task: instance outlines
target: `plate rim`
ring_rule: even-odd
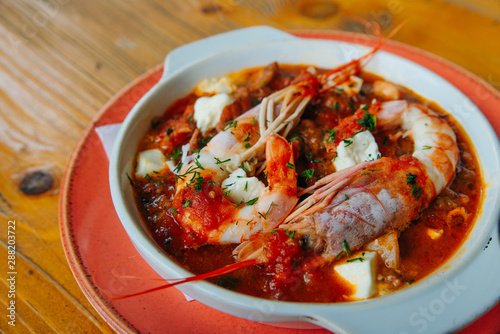
[[[163,69],[163,64],[159,64],[136,78],[129,83],[111,98],[92,119],[81,136],[72,152],[61,183],[61,189],[59,217],[60,232],[64,251],[74,277],[88,300],[101,316],[110,324],[123,331],[138,330],[115,310],[108,310],[109,305],[98,295],[89,281],[85,279],[86,275],[84,263],[72,239],[72,228],[68,224],[68,210],[70,205],[68,196],[71,191],[71,177],[77,167],[82,150],[98,124],[114,104],[141,82]],[[397,41],[389,40],[386,45],[391,46],[391,50],[381,49],[389,53],[395,54],[420,65],[439,75],[448,81],[445,77],[431,69],[425,64],[395,52],[392,48],[409,52],[432,61],[443,64],[455,72],[461,73],[493,94],[500,105],[500,93],[483,79],[475,75],[469,71],[445,59],[424,50]],[[373,37],[360,34],[340,31],[300,30],[288,31],[296,37],[326,39],[345,41],[357,44],[370,46],[375,42]],[[360,43],[350,39],[361,36],[368,43]],[[459,90],[467,96],[460,87],[453,85]],[[496,129],[492,126],[496,134]]]

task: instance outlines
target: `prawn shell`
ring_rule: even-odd
[[[435,197],[435,190],[432,181],[427,175],[424,165],[414,157],[404,156],[398,159],[382,158],[367,168],[347,186],[333,198],[331,204],[313,215],[297,218],[307,220],[315,227],[315,242],[325,246],[320,251],[326,260],[333,260],[338,254],[344,250],[344,240],[348,246],[353,251],[372,241],[382,235],[392,230],[402,231],[407,228],[411,220],[418,218],[420,211],[429,205],[430,201]],[[414,184],[408,183],[408,174],[416,175]]]

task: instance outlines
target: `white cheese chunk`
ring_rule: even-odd
[[[376,252],[369,252],[365,251],[364,253],[359,252],[351,255],[350,259],[362,258],[362,261],[357,260],[340,264],[334,267],[334,270],[347,281],[355,287],[356,291],[351,297],[355,299],[365,299],[370,297],[377,292],[376,278],[377,276],[376,272],[377,262]]]
[[[363,131],[346,140],[342,141],[337,148],[337,156],[334,161],[337,171],[350,167],[362,162],[375,160],[380,157],[378,146],[372,134],[368,131]]]
[[[234,84],[230,78],[224,76],[220,77],[216,77],[206,78],[200,81],[196,87],[195,90],[202,93],[213,94],[225,93],[228,94],[233,93],[236,88]]]
[[[232,103],[234,99],[225,93],[221,93],[210,97],[201,97],[196,100],[194,107],[194,118],[196,122],[198,128],[203,134],[212,129],[216,126],[220,119],[224,107]]]
[[[136,171],[136,175],[139,176],[146,177],[146,175],[151,173],[154,171],[159,171],[165,168],[166,159],[162,151],[158,149],[152,149],[144,151],[139,153],[138,158]]]
[[[246,173],[243,169],[239,168],[229,175],[229,177],[222,182],[222,187],[225,192],[229,191],[228,195],[228,199],[234,203],[247,202],[255,198],[260,196],[264,193],[265,189],[265,185],[255,177],[247,177]]]

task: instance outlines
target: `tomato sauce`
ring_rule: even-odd
[[[481,204],[483,185],[477,160],[470,141],[458,123],[436,105],[425,100],[406,88],[398,86],[401,99],[420,103],[430,107],[448,121],[457,136],[460,155],[455,177],[451,185],[438,195],[398,237],[401,262],[400,270],[389,269],[379,260],[379,292],[374,297],[401,289],[423,278],[439,268],[459,249],[473,227]],[[237,244],[206,244],[207,236],[200,232],[206,227],[216,229],[222,220],[230,216],[234,204],[228,201],[222,190],[211,185],[206,179],[197,191],[187,187],[181,191],[190,192],[175,198],[176,176],[166,169],[145,177],[132,176],[138,206],[145,224],[158,245],[174,260],[195,274],[205,273],[235,262],[232,253]],[[353,287],[341,278],[330,265],[316,266],[303,266],[316,258],[314,252],[306,247],[307,240],[292,237],[282,230],[268,234],[268,265],[255,265],[209,280],[214,284],[246,294],[269,299],[308,302],[344,302],[353,291]],[[151,128],[142,139],[137,151],[158,148],[172,161],[179,162],[182,146],[191,140],[192,149],[200,149],[233,118],[257,104],[266,96],[302,78],[309,78],[306,66],[274,65],[246,70],[230,76],[237,87],[234,93],[235,103],[224,110],[220,125],[203,135],[198,133],[193,118],[193,106],[197,96],[194,92],[176,101],[161,118],[152,121]],[[332,161],[337,153],[328,145],[332,142],[334,129],[338,140],[346,139],[361,129],[360,121],[365,117],[361,105],[370,105],[374,97],[383,103],[383,98],[375,96],[372,89],[373,82],[382,79],[372,74],[360,72],[363,84],[358,95],[350,96],[331,90],[313,98],[295,130],[287,137],[293,148],[299,188],[310,186],[317,180],[335,171]],[[396,131],[373,131],[381,156],[393,158],[412,154],[413,142]],[[252,144],[258,140],[257,127],[249,126],[248,131],[237,135],[243,138],[248,135]],[[178,212],[188,214],[192,223],[181,226],[175,217]],[[317,83],[310,78],[305,83],[313,89]],[[357,112],[356,122],[343,120]]]

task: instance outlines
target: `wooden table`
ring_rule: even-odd
[[[67,264],[60,241],[58,223],[58,190],[69,156],[82,132],[103,105],[124,86],[142,73],[161,63],[165,55],[175,47],[218,33],[242,27],[264,24],[282,29],[336,29],[358,32],[362,27],[346,15],[345,11],[379,22],[385,32],[407,19],[406,25],[393,39],[421,48],[443,57],[473,72],[500,90],[500,4],[496,1],[458,1],[454,4],[442,1],[378,0],[358,1],[310,0],[175,0],[169,1],[149,0],[107,1],[43,0],[5,0],[0,2],[0,218],[2,225],[0,232],[0,272],[3,278],[7,271],[8,221],[16,221],[16,328],[8,326],[6,315],[8,282],[2,278],[0,298],[0,328],[8,332],[65,333],[77,327],[82,333],[112,332],[82,294]],[[38,171],[47,172],[34,175],[42,183],[37,187],[22,182],[24,177]],[[499,307],[489,320],[500,317]],[[38,195],[33,193],[44,190],[44,186],[50,189]]]

